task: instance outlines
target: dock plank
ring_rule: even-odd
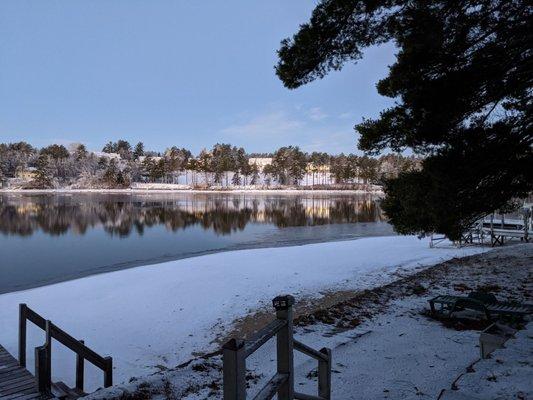
[[[4,347],[0,345],[0,399],[5,400],[43,400],[53,398],[50,396],[41,394],[38,390],[34,376],[26,369],[20,366],[17,361]]]

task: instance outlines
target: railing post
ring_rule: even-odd
[[[26,368],[26,336],[27,326],[26,313],[27,305],[23,303],[19,305],[19,332],[18,351],[19,365]]]
[[[327,361],[319,360],[318,365],[318,396],[326,400],[331,400],[331,369],[332,361],[331,350],[327,348],[323,348],[319,351],[327,356]]]
[[[246,381],[245,377],[246,373],[246,357],[244,344],[244,340],[230,339],[223,347],[223,396],[224,400],[246,400]]]
[[[529,217],[528,212],[529,210],[524,209],[524,223],[523,221],[524,227],[524,241],[527,243],[529,240],[528,235],[529,221],[528,223]]]
[[[45,345],[35,348],[35,376],[39,392],[47,394],[51,393],[51,322],[47,320],[45,329],[46,335]]]
[[[35,375],[37,386],[40,393],[49,394],[51,390],[51,385],[48,380],[48,376],[47,365],[48,364],[47,357],[47,352],[46,345],[35,348]]]
[[[289,295],[279,296],[273,299],[273,305],[276,310],[276,318],[286,321],[285,325],[277,334],[277,373],[289,375],[287,381],[278,388],[278,400],[294,400],[294,379],[293,356],[293,306],[295,302],[294,297]]]
[[[491,247],[494,247],[494,213],[492,213],[490,219],[490,227],[491,243]]]
[[[46,372],[47,372],[46,376],[47,388],[51,388],[51,369],[52,347],[52,324],[50,320],[46,320],[45,330],[46,336],[45,349],[46,347]]]
[[[76,353],[76,389],[77,389],[83,392],[84,384],[84,358],[78,353]],[[82,344],[84,344],[83,340],[78,341]]]
[[[109,357],[105,357],[106,365],[106,367],[104,371],[104,387],[109,387],[113,385],[113,380],[112,376],[113,372],[113,366],[112,357],[107,356]]]

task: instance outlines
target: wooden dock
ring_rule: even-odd
[[[103,371],[104,387],[112,386],[112,376],[113,366],[111,357],[103,357],[86,346],[83,340],[76,339],[34,311],[25,304],[19,304],[19,336],[18,361],[0,344],[0,400],[46,400],[51,399],[74,400],[85,395],[84,388],[84,372],[85,360]],[[52,382],[52,340],[57,341],[74,352],[76,356],[76,367],[75,371],[76,381],[75,387],[71,388],[62,382]],[[35,348],[35,377],[26,368],[26,344],[27,320],[45,332],[45,344]]]
[[[41,400],[54,398],[51,396],[44,395],[39,392],[35,378],[27,369],[19,365],[19,363],[4,347],[0,345],[0,399],[5,400],[32,400],[37,399]]]

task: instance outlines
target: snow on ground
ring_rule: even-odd
[[[345,301],[320,309],[320,316],[328,315],[333,320],[326,323],[302,315],[296,319],[295,337],[316,349],[325,346],[331,348],[333,358],[332,399],[442,399],[458,400],[529,399],[533,386],[531,379],[531,323],[526,331],[518,331],[516,340],[509,341],[504,349],[495,351],[491,360],[479,360],[479,332],[459,322],[453,324],[436,321],[426,316],[427,300],[439,294],[447,293],[460,295],[475,289],[491,290],[501,300],[527,301],[531,298],[533,245],[524,244],[499,248],[485,254],[444,262],[370,291],[355,292]],[[220,398],[222,386],[221,357],[216,355],[203,359],[199,356],[189,364],[92,394],[88,400],[119,398],[151,398],[155,400]],[[275,346],[272,340],[247,360],[248,395],[251,399],[275,372]],[[311,394],[316,393],[316,362],[296,352],[295,365],[297,391]],[[346,319],[361,322],[355,328],[341,329],[337,323]],[[450,390],[454,383],[460,390]]]
[[[355,329],[331,336],[326,334],[332,328],[320,325],[313,327],[313,331],[299,329],[296,338],[316,348],[327,347],[333,348],[332,399],[436,399],[441,388],[449,387],[453,377],[457,376],[469,364],[479,356],[479,350],[475,346],[479,334],[472,331],[459,331],[443,329],[441,324],[419,314],[427,306],[426,298],[413,297],[393,302],[388,312],[360,325]],[[304,356],[298,356],[297,361],[296,391],[317,395],[317,378],[310,379],[306,376],[316,368],[316,362]],[[265,369],[269,360],[261,360],[261,369]],[[273,347],[270,354],[276,354]],[[273,362],[271,370],[275,367]]]
[[[525,329],[516,333],[515,337],[506,342],[504,348],[495,350],[489,359],[483,359],[474,364],[472,372],[463,374],[456,383],[457,388],[456,393],[461,395],[466,399],[484,399],[495,398],[503,400],[524,400],[531,399],[533,395],[533,323],[529,323]],[[448,399],[458,398],[451,391],[441,398]]]
[[[231,327],[232,321],[258,309],[269,307],[271,299],[281,293],[291,293],[299,299],[316,296],[326,290],[347,290],[378,286],[395,279],[393,274],[400,269],[405,273],[455,257],[482,252],[480,248],[450,248],[430,249],[427,240],[419,240],[415,237],[381,237],[280,248],[245,250],[221,253],[108,273],[0,296],[0,342],[15,355],[17,347],[18,303],[24,303],[74,336],[80,339],[100,354],[113,356],[115,383],[126,381],[133,376],[145,375],[157,370],[172,367],[191,358],[192,354],[216,350],[220,346],[213,342]],[[72,384],[74,355],[57,345],[54,351],[53,377]],[[43,343],[42,331],[29,328],[28,355],[32,356],[31,348]],[[88,367],[88,390],[101,384],[101,375]],[[33,365],[33,360],[29,359],[27,365]]]
[[[390,311],[362,324],[355,329],[332,335],[330,326],[318,324],[310,328],[296,328],[295,338],[315,348],[328,347],[332,349],[332,399],[346,400],[419,399],[436,399],[442,389],[450,387],[451,382],[470,364],[479,357],[479,350],[476,346],[479,334],[473,331],[459,331],[443,329],[440,323],[428,319],[420,315],[420,310],[427,306],[423,298],[410,298],[394,302]],[[189,400],[202,400],[208,398],[220,398],[221,376],[221,359],[218,355],[206,363],[192,364],[191,367],[163,374],[163,379],[158,375],[151,377],[142,385],[154,400],[165,400],[173,398],[181,398]],[[249,382],[248,397],[253,398],[264,384],[275,374],[276,364],[275,340],[271,340],[247,360]],[[316,361],[299,353],[295,353],[295,390],[302,393],[317,395]],[[135,388],[137,381],[123,387],[94,393],[89,399],[104,399],[112,396],[121,397],[123,389],[131,393],[140,392]],[[171,382],[170,395],[164,391],[163,382]],[[212,388],[217,388],[218,392],[213,392]]]

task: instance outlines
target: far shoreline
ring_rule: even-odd
[[[159,189],[137,188],[113,189],[74,189],[67,188],[63,189],[0,189],[0,194],[6,193],[7,194],[62,194],[85,193],[133,194],[147,194],[151,193],[162,194],[181,194],[185,193],[200,194],[213,193],[258,194],[312,194],[353,194],[383,196],[383,191],[352,189],[259,189]]]

